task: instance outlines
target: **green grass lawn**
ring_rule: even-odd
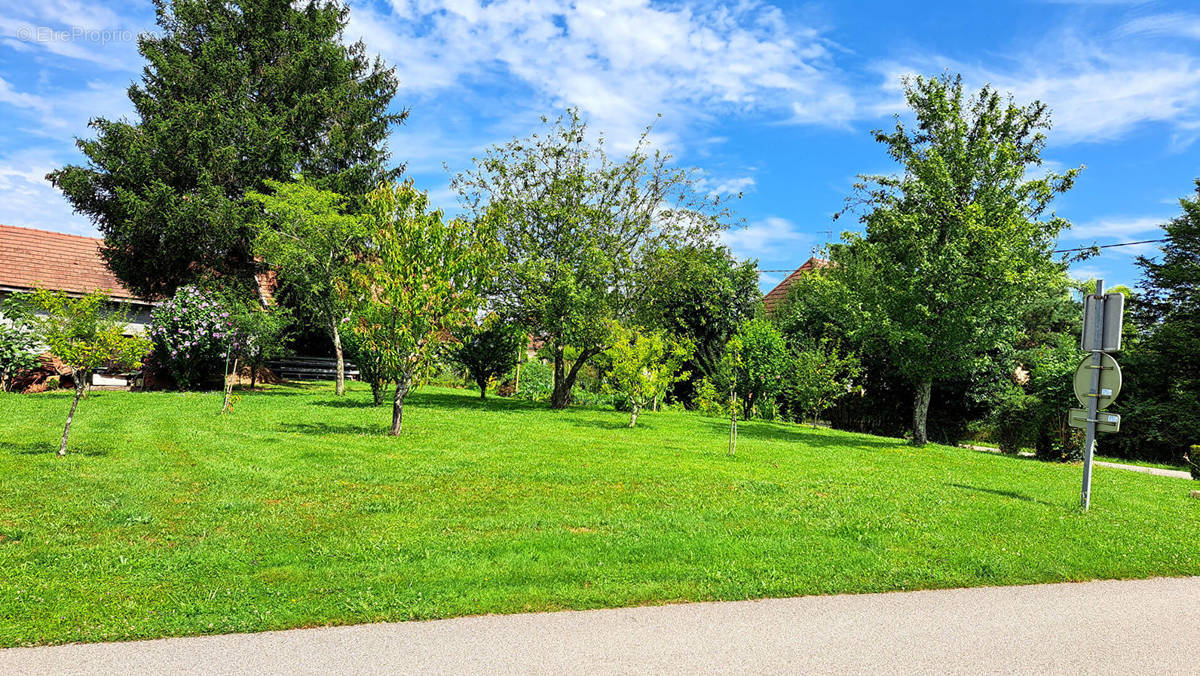
[[[557,412],[509,399],[480,402],[472,392],[427,388],[411,396],[402,438],[383,437],[391,409],[369,407],[369,393],[359,384],[337,399],[328,384],[281,387],[244,396],[231,415],[219,416],[220,394],[97,392],[81,404],[67,459],[54,456],[69,394],[0,395],[0,646],[125,639],[477,614],[832,593],[1200,574],[1200,501],[1187,497],[1191,482],[1097,467],[1092,512],[1077,510],[1080,469],[935,445],[917,450],[898,440],[765,422],[742,424],[737,458],[726,457],[727,422],[682,412],[645,413],[631,430],[625,413],[587,408]]]

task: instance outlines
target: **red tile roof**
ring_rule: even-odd
[[[810,271],[828,266],[829,261],[812,257],[803,264],[764,296],[764,304],[768,314],[774,311],[777,305],[784,301],[791,286],[801,275]]]
[[[98,289],[106,291],[115,299],[144,302],[123,286],[106,265],[100,254],[101,239],[5,225],[0,225],[0,288],[25,290],[40,287],[76,294],[88,293]]]

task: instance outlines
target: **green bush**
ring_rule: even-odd
[[[697,411],[706,416],[717,417],[723,417],[727,415],[727,407],[726,403],[728,396],[721,393],[710,379],[706,377],[698,381],[695,392],[694,403]]]
[[[60,378],[57,376],[50,376],[45,382],[46,390],[56,390],[61,387]]]
[[[531,361],[520,366],[519,377],[519,390],[512,395],[517,398],[533,401],[548,401],[553,387],[553,371],[551,367],[538,361]]]
[[[1200,480],[1200,445],[1192,445],[1190,448],[1190,452],[1186,457],[1193,479]]]

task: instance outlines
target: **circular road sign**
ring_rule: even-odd
[[[1098,402],[1098,411],[1106,408],[1119,394],[1122,384],[1122,378],[1120,368],[1115,359],[1107,353],[1102,353]],[[1086,409],[1089,401],[1092,384],[1092,375],[1095,370],[1092,365],[1093,358],[1089,355],[1082,360],[1075,373],[1074,380],[1074,392],[1081,405]]]

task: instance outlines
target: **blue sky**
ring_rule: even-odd
[[[348,32],[397,68],[402,84],[395,105],[411,109],[410,121],[390,138],[392,154],[439,205],[454,209],[447,173],[464,169],[483,147],[532,131],[540,117],[574,104],[620,148],[660,114],[653,137],[684,164],[702,168],[710,191],[745,193],[736,207],[748,227],[729,232],[727,241],[737,254],[758,259],[763,270],[795,268],[833,233],[855,224],[833,220],[857,175],[893,169],[869,133],[901,110],[900,76],[960,71],[972,86],[989,82],[1024,102],[1039,98],[1051,106],[1055,123],[1045,157],[1053,168],[1087,165],[1074,190],[1056,202],[1056,212],[1076,224],[1061,240],[1064,247],[1161,237],[1159,225],[1179,212],[1178,198],[1190,192],[1200,167],[1200,7],[1190,2],[1121,1],[728,3],[621,0],[570,3],[539,0],[355,0]],[[95,235],[95,231],[42,177],[48,170],[82,159],[72,144],[92,116],[118,117],[132,111],[123,91],[142,69],[133,36],[155,28],[149,1],[0,0],[0,223]],[[1138,282],[1135,254],[1154,255],[1153,245],[1117,248],[1073,267],[1077,276],[1104,276],[1109,284]],[[764,289],[784,275],[764,273]]]

